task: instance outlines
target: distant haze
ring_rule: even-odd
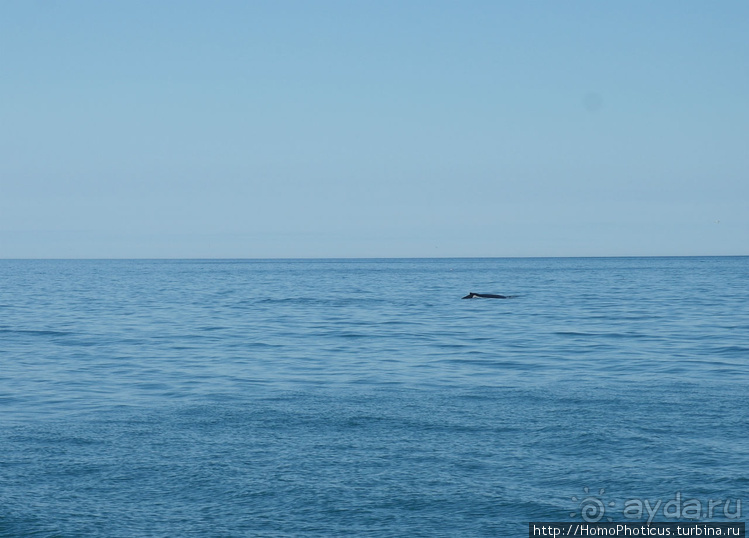
[[[749,3],[743,0],[634,2],[358,1],[55,1],[5,0],[0,11],[0,258],[173,258],[716,255],[749,254]]]

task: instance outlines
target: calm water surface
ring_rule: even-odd
[[[749,501],[749,258],[694,258],[201,261],[0,261],[0,536],[527,536],[528,521],[582,521],[583,510],[599,509],[599,516],[625,522],[625,502],[669,500],[730,501],[709,519],[747,519]],[[468,291],[509,294],[517,298],[460,300]]]

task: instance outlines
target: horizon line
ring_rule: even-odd
[[[418,256],[414,257],[404,256],[362,256],[340,257],[165,257],[161,258],[147,257],[72,257],[68,258],[52,257],[0,257],[0,261],[204,261],[208,260],[217,261],[311,261],[340,260],[458,260],[463,259],[467,260],[474,259],[591,259],[614,258],[702,258],[725,257],[749,257],[749,254],[694,254],[692,255],[572,255],[568,256],[560,255],[516,256],[448,256],[430,257]]]

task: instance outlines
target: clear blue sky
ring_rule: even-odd
[[[181,257],[370,257],[684,255],[749,254],[749,3],[744,0],[698,1],[348,1],[147,1],[5,0],[0,3],[0,257],[64,258]]]

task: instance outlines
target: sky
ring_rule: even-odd
[[[0,4],[0,258],[266,258],[749,255],[749,3],[744,0],[580,1],[303,0],[158,0],[3,0]]]

